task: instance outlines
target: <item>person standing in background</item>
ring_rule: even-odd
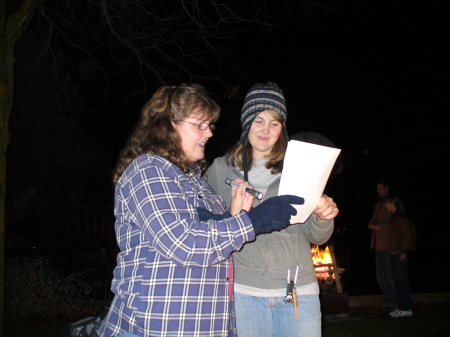
[[[411,253],[416,250],[416,232],[415,225],[403,211],[398,208],[400,203],[399,197],[393,196],[387,196],[385,199],[385,207],[392,215],[390,222],[390,254],[396,298],[397,309],[390,312],[390,316],[394,318],[403,317],[409,317],[413,316],[411,308],[411,300],[409,278],[408,269],[411,257]]]
[[[386,180],[382,179],[378,181],[376,186],[378,195],[380,199],[375,205],[372,217],[368,223],[368,227],[372,232],[370,248],[375,250],[376,278],[385,300],[385,305],[389,310],[391,312],[397,309],[392,267],[391,263],[389,243],[390,241],[390,222],[392,215],[385,207],[385,198],[389,196],[391,186]],[[403,205],[399,200],[399,208],[403,211]]]

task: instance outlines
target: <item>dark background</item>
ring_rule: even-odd
[[[445,282],[440,282],[443,260],[447,255],[447,176],[445,168],[448,144],[446,115],[449,111],[448,26],[448,9],[438,1],[343,1],[332,10],[323,10],[294,20],[289,13],[283,11],[271,13],[274,21],[271,32],[251,25],[236,35],[238,41],[231,46],[241,70],[232,69],[240,78],[237,94],[228,99],[212,81],[204,83],[222,107],[222,113],[213,137],[207,144],[206,157],[211,162],[237,141],[240,133],[239,115],[245,93],[256,82],[274,81],[285,91],[288,115],[287,126],[289,135],[306,131],[318,133],[328,138],[340,148],[343,170],[329,181],[325,192],[334,198],[340,210],[333,239],[339,266],[346,269],[343,275],[344,290],[353,295],[379,293],[375,278],[373,251],[369,250],[370,233],[367,224],[377,199],[376,184],[379,178],[389,179],[403,200],[406,211],[416,224],[418,235],[418,248],[411,262],[412,292],[433,292],[446,291]],[[92,140],[102,149],[88,157],[61,163],[58,174],[53,175],[46,185],[66,184],[69,179],[64,173],[67,167],[81,167],[90,161],[98,165],[67,188],[83,190],[74,208],[87,210],[94,206],[96,213],[111,221],[113,196],[109,175],[119,152],[138,118],[140,109],[149,95],[162,84],[154,82],[143,95],[130,94],[142,89],[131,85],[121,88],[120,94],[106,97],[96,78],[80,77],[79,69],[72,68],[70,73],[80,101],[81,131],[73,133],[79,135],[95,134]],[[12,217],[14,201],[25,191],[34,195],[30,187],[38,184],[22,170],[33,171],[42,156],[36,156],[28,167],[25,139],[16,137],[20,132],[31,133],[20,129],[21,115],[16,111],[11,120],[11,147],[8,160],[10,171],[8,194],[9,220],[6,233],[29,237],[27,242],[45,247],[52,243],[48,236],[60,241],[60,246],[69,245],[64,239],[78,231],[79,219],[68,224],[60,223],[58,230],[51,227],[53,213],[40,214],[39,219],[45,219],[46,225],[39,225],[36,217],[31,221],[25,217]],[[28,97],[16,96],[15,107],[24,105]],[[76,137],[63,128],[63,133],[74,142]],[[77,249],[85,248],[89,245],[79,241]],[[18,64],[25,52],[18,49]],[[20,182],[14,172],[22,172]],[[54,158],[66,158],[56,152]],[[119,77],[117,81],[133,82]],[[113,246],[113,236],[107,236]],[[82,225],[92,227],[90,221]],[[46,135],[54,136],[54,130]],[[38,140],[29,139],[30,144]]]

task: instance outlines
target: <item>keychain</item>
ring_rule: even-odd
[[[298,317],[298,308],[297,295],[295,289],[294,289],[293,293],[293,297],[294,313],[294,319],[297,319]]]
[[[285,303],[291,303],[293,300],[294,285],[294,281],[288,279],[288,283],[286,292]]]
[[[287,287],[286,292],[285,303],[290,303],[293,301],[294,301],[294,305],[296,304],[296,300],[295,285],[297,280],[298,270],[298,266],[297,266],[294,280],[291,280],[290,277],[290,270],[288,270],[287,279]],[[294,296],[295,294],[295,298]]]
[[[298,315],[298,307],[296,289],[296,284],[298,273],[298,267],[297,265],[294,280],[290,280],[290,270],[288,270],[287,279],[287,283],[286,296],[284,301],[288,304],[292,302],[293,302],[294,308],[294,319],[297,319]]]

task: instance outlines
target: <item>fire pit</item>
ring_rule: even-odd
[[[323,250],[318,246],[313,246],[311,250],[313,262],[316,272],[320,289],[321,310],[323,315],[333,315],[348,314],[349,310],[348,294],[343,291],[341,280],[341,274],[346,270],[343,268],[339,268],[337,265],[332,244],[330,244]]]

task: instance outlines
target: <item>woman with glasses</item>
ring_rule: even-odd
[[[300,197],[274,198],[269,204],[271,210],[269,214],[264,207],[249,210],[254,198],[244,191],[245,186],[243,182],[231,191],[231,207],[227,212],[223,201],[199,175],[205,167],[204,154],[205,146],[214,129],[214,122],[219,118],[219,107],[199,84],[160,87],[142,109],[140,119],[130,138],[121,153],[113,173],[113,182],[115,186],[115,229],[117,241],[120,249],[111,288],[115,295],[108,313],[100,327],[99,336],[153,336],[230,336],[235,331],[231,284],[233,272],[230,254],[240,249],[245,242],[255,239],[255,233],[272,230],[288,224],[290,215],[286,217],[285,213],[296,214],[295,209],[290,204],[301,203]]]

